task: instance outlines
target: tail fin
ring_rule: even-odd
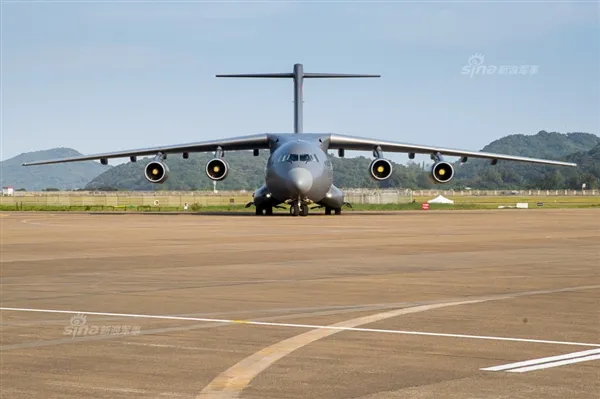
[[[347,74],[325,73],[304,73],[302,64],[295,64],[292,73],[273,73],[251,74],[220,74],[215,76],[218,77],[251,78],[290,78],[294,79],[294,133],[302,133],[303,129],[303,93],[302,86],[304,78],[379,78],[382,75],[360,74]]]

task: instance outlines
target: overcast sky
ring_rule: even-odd
[[[343,80],[308,80],[305,84],[305,132],[334,132],[406,142],[478,150],[489,142],[509,134],[535,134],[538,130],[600,133],[600,45],[599,6],[597,2],[474,2],[220,2],[2,2],[2,160],[25,152],[66,146],[84,153],[90,153],[221,138],[264,132],[289,132],[293,130],[292,85],[291,80],[215,79],[216,73],[291,72],[294,63],[303,63],[306,72],[381,73],[381,79]],[[463,67],[470,62],[499,67],[485,74],[463,75]],[[501,66],[523,66],[524,74],[500,74]]]

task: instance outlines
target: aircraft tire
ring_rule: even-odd
[[[308,205],[306,204],[301,204],[300,211],[300,216],[308,216],[309,210]]]
[[[263,210],[262,208],[257,206],[255,210],[255,215],[260,216],[264,215],[263,214]]]
[[[293,216],[298,216],[300,212],[300,208],[298,203],[297,202],[293,202],[290,208],[290,214]]]
[[[273,209],[272,207],[268,207],[266,208],[265,209],[265,214],[268,215],[273,215]]]
[[[325,210],[325,215],[331,215],[332,211],[332,208],[328,207],[326,207]]]
[[[335,215],[341,215],[341,208],[336,208],[335,211]]]

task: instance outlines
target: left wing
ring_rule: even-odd
[[[203,152],[215,151],[220,147],[223,151],[242,150],[265,149],[269,148],[269,138],[268,134],[256,134],[258,135],[242,136],[219,140],[207,141],[192,143],[147,148],[96,154],[41,161],[29,162],[21,164],[25,166],[82,161],[101,159],[104,165],[109,158],[118,158],[129,157],[133,158],[138,156],[155,155],[160,153],[164,155],[174,153]]]
[[[490,159],[494,161],[501,160],[517,161],[541,164],[566,166],[577,167],[576,163],[563,162],[559,161],[541,159],[490,153],[465,150],[450,149],[446,148],[402,143],[349,136],[345,135],[331,134],[329,142],[329,149],[344,149],[362,151],[372,151],[379,147],[381,151],[398,152],[413,154],[421,154],[442,155],[462,157],[464,162],[468,157]]]

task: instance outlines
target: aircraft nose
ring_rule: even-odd
[[[300,193],[301,194],[307,194],[311,188],[313,183],[313,179],[312,175],[310,171],[304,168],[292,168],[288,173],[291,188]]]

